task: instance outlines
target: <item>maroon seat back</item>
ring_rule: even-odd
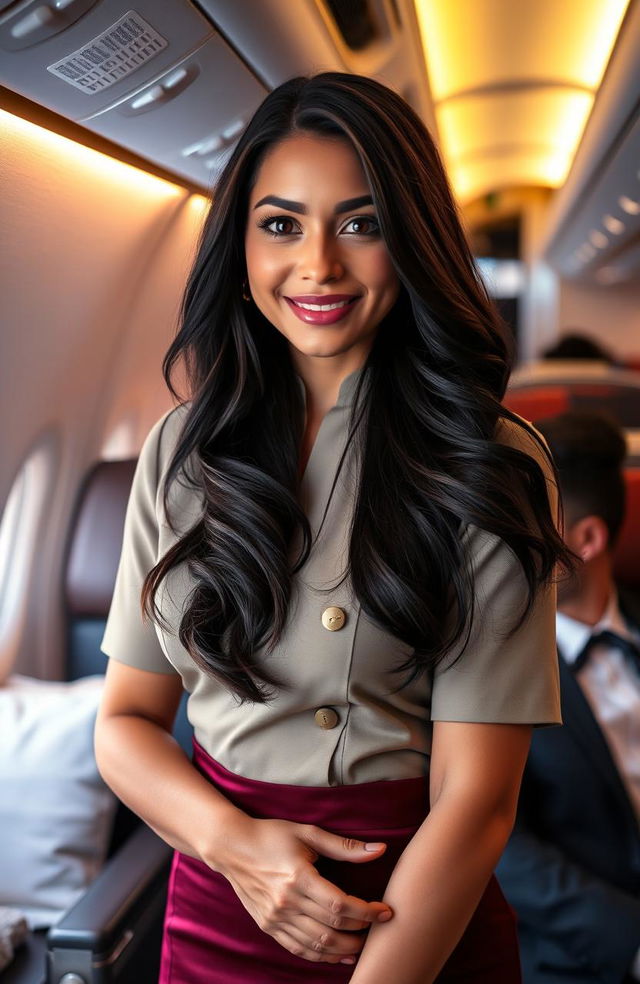
[[[634,591],[640,591],[640,466],[628,466],[625,470],[626,496],[626,509],[625,518],[614,553],[614,575],[617,582]]]

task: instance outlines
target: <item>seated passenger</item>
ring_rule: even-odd
[[[557,632],[564,727],[536,731],[524,776],[516,825],[497,870],[504,891],[517,913],[525,984],[556,984],[567,982],[610,984],[640,980],[640,601],[617,589],[612,576],[612,549],[623,519],[625,439],[616,425],[603,415],[571,412],[536,423],[548,442],[557,464],[563,501],[565,542],[583,562],[558,588]]]
[[[542,353],[542,358],[546,360],[552,359],[573,360],[596,360],[606,362],[612,365],[617,364],[614,356],[599,342],[580,332],[575,331],[565,334],[553,345],[545,349]]]

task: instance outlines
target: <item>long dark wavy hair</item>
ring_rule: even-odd
[[[531,456],[494,438],[500,416],[536,434],[501,404],[511,365],[509,336],[477,273],[437,150],[423,122],[400,96],[371,78],[334,71],[288,80],[266,97],[243,132],[218,181],[183,299],[179,330],[163,361],[164,378],[175,399],[180,399],[171,381],[176,363],[184,362],[190,391],[183,427],[165,478],[164,501],[168,513],[168,490],[174,479],[192,484],[203,495],[204,513],[146,576],[141,600],[146,614],[163,622],[154,595],[171,568],[185,562],[194,586],[186,602],[177,635],[198,666],[230,688],[242,700],[265,702],[281,684],[255,652],[272,653],[285,627],[293,578],[313,548],[310,524],[298,500],[298,469],[304,417],[303,399],[285,338],[241,292],[246,273],[244,238],[250,192],[265,152],[292,134],[306,133],[348,140],[359,158],[368,181],[382,235],[400,281],[398,300],[381,322],[358,384],[351,412],[348,443],[355,440],[360,462],[347,572],[364,613],[412,648],[411,656],[398,669],[410,680],[467,638],[474,604],[473,579],[461,534],[470,523],[502,538],[517,556],[529,586],[527,606],[515,617],[513,632],[526,618],[539,587],[551,579],[556,561],[569,561],[550,512],[543,470]]]

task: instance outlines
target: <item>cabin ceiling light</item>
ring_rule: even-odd
[[[634,200],[626,196],[621,196],[618,201],[621,208],[630,215],[636,215],[640,214],[640,202]]]
[[[617,218],[611,215],[605,215],[603,218],[603,224],[608,231],[617,236],[623,232],[625,227],[623,222]]]
[[[630,0],[540,0],[526,4],[496,0],[415,0],[416,9],[443,153],[457,199],[466,202],[501,187],[527,185],[557,187],[564,183]]]
[[[591,230],[589,237],[590,242],[598,249],[606,247],[608,243],[608,239],[603,233],[598,230]]]

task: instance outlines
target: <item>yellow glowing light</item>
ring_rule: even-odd
[[[196,194],[192,194],[189,199],[189,206],[193,211],[197,217],[204,217],[210,205],[210,199],[203,195]]]
[[[531,84],[546,82],[550,79],[595,90],[599,85],[626,10],[630,0],[566,0],[561,5],[555,0],[537,0],[533,3],[521,4],[498,0],[416,0],[415,7],[428,66],[432,94],[436,102],[468,89],[498,82],[527,81]]]
[[[565,180],[573,154],[591,108],[593,97],[588,93],[566,90],[559,93],[550,91],[534,92],[524,90],[501,95],[454,100],[443,103],[436,111],[439,129],[451,178],[458,195],[463,200],[499,186],[512,185],[533,185],[557,187]]]
[[[556,187],[565,180],[630,0],[549,0],[524,5],[504,0],[414,0],[443,151],[457,196],[468,199],[499,185],[497,177],[508,186],[528,182]],[[487,177],[493,170],[497,179],[487,185]]]
[[[156,200],[164,198],[171,199],[189,195],[185,188],[124,162],[111,157],[104,153],[78,143],[68,138],[0,109],[0,125],[6,145],[13,143],[22,147],[22,152],[41,162],[43,175],[52,170],[63,171],[70,179],[86,180],[86,169],[91,169],[95,175],[109,184],[124,184],[135,189],[136,193]]]

